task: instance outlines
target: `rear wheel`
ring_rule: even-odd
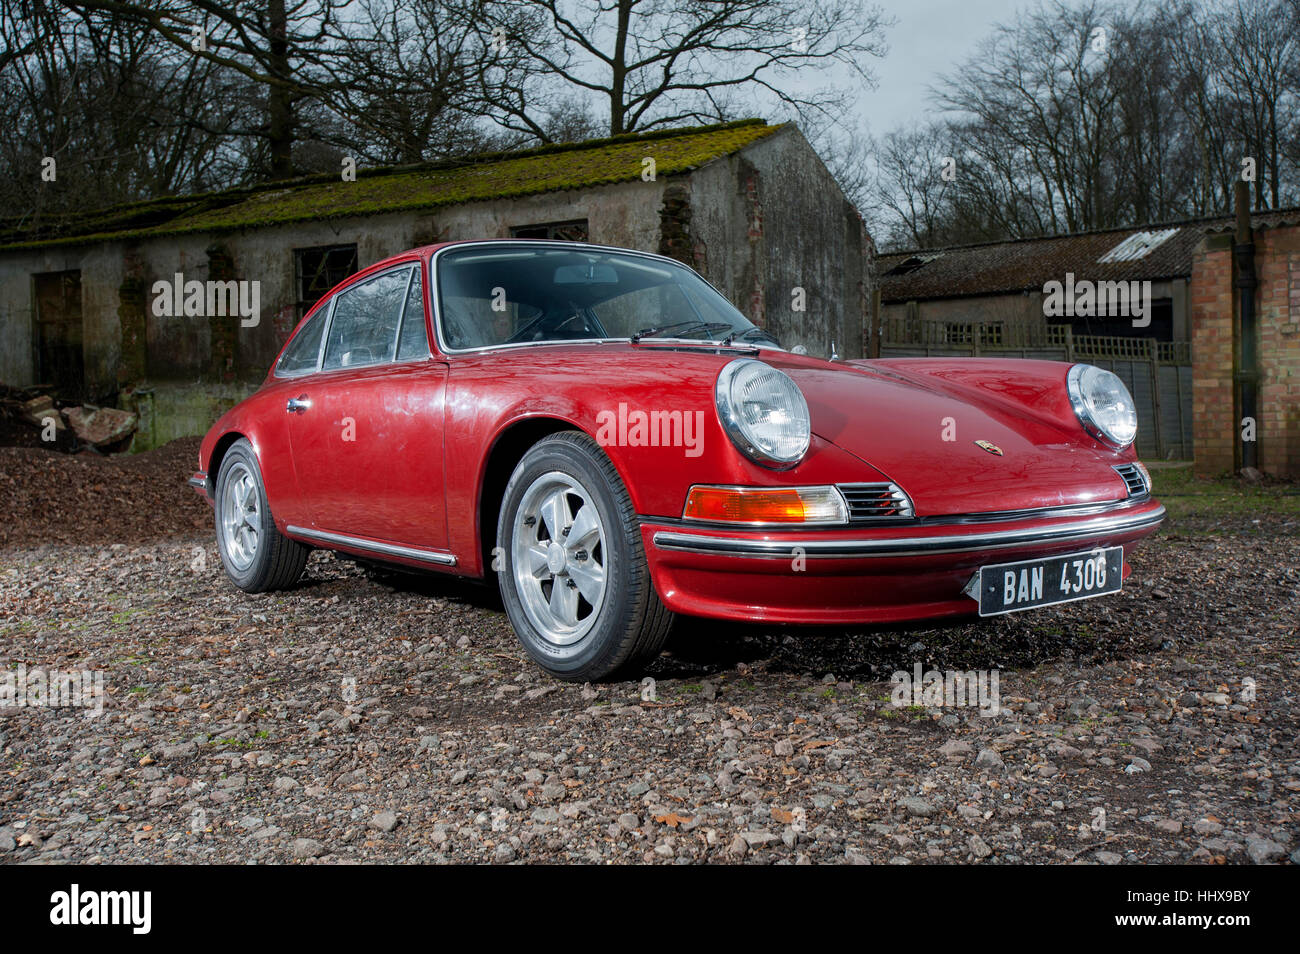
[[[597,443],[585,434],[566,432],[543,439],[524,455],[506,487],[497,530],[499,580],[505,609],[526,651],[549,673],[567,681],[591,681],[632,674],[659,655],[673,618],[656,595],[646,562],[634,507],[617,471]]]
[[[234,584],[247,592],[259,592],[285,588],[294,584],[300,577],[310,549],[278,533],[270,510],[256,457],[249,441],[241,438],[230,447],[222,460],[216,483],[215,512],[218,546],[226,573]]]

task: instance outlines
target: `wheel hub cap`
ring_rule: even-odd
[[[252,563],[256,555],[259,542],[260,528],[259,494],[254,476],[244,463],[236,463],[228,473],[221,496],[220,540],[224,554],[238,571],[246,570]]]
[[[514,583],[529,622],[546,641],[558,646],[573,645],[583,639],[594,625],[604,601],[606,589],[606,538],[602,520],[591,494],[571,475],[552,471],[537,478],[524,492],[512,529],[511,555]]]

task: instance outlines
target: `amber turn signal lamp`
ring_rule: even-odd
[[[689,520],[756,525],[778,524],[847,523],[847,509],[842,497],[834,487],[754,488],[750,487],[696,486],[689,491],[682,518]]]

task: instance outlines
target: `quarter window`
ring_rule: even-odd
[[[321,341],[329,311],[328,304],[317,310],[286,348],[277,366],[277,374],[281,376],[294,376],[316,371],[318,361]]]
[[[336,300],[325,352],[323,370],[329,370],[370,365],[393,360],[396,339],[412,269],[401,268],[383,273],[341,293]]]
[[[430,353],[425,317],[420,269],[414,271],[407,296],[397,352],[397,360],[403,360],[428,357]]]

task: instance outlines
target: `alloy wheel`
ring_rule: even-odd
[[[528,619],[545,640],[557,646],[570,646],[585,637],[595,623],[605,599],[607,578],[605,529],[592,495],[574,477],[554,470],[535,479],[526,490],[517,509],[512,530],[512,565],[515,584]]]

